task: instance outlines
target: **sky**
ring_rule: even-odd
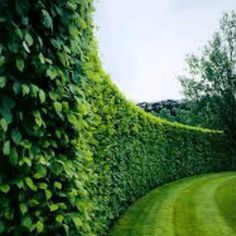
[[[97,33],[100,53],[104,69],[110,74],[112,79],[127,98],[135,102],[151,102],[169,99],[182,99],[181,87],[177,77],[184,74],[185,60],[187,53],[199,53],[201,49],[211,38],[218,26],[219,20],[224,11],[236,10],[236,0],[99,0],[95,0],[96,11],[94,17],[97,28]]]

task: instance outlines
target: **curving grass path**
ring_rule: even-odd
[[[236,236],[236,172],[228,172],[224,173],[210,174],[193,177],[181,180],[159,187],[137,201],[118,222],[112,230],[109,236]]]

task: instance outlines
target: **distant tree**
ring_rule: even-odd
[[[200,117],[192,112],[193,108],[195,106],[194,102],[181,100],[182,101],[174,100],[164,100],[159,102],[149,103],[145,102],[137,104],[139,106],[145,110],[145,111],[150,113],[156,116],[167,120],[173,122],[177,122],[189,125],[202,126],[203,122],[202,117],[200,120]]]
[[[202,125],[212,128],[222,129],[236,137],[236,14],[233,10],[231,13],[225,13],[220,21],[220,26],[218,31],[213,36],[212,40],[205,46],[201,56],[191,55],[187,56],[187,72],[185,76],[181,76],[180,79],[183,89],[184,94],[187,100],[193,101],[195,105],[192,109],[193,113],[203,117]]]
[[[161,109],[157,115],[162,118],[173,122],[174,120],[175,122],[175,117],[171,115],[171,111],[167,108],[165,107]]]

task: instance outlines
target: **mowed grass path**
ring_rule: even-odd
[[[224,173],[210,174],[183,179],[157,188],[138,200],[117,223],[109,235],[112,236],[236,236],[236,172],[228,172]]]

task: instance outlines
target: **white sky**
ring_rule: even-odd
[[[157,101],[165,99],[181,99],[180,86],[177,76],[183,74],[185,55],[190,52],[197,52],[211,37],[218,25],[219,19],[224,11],[236,10],[236,0],[100,0],[96,5],[95,22],[98,28],[98,38],[100,46],[100,52],[105,70],[111,75],[112,79],[126,96],[130,99],[136,102],[147,101]]]

